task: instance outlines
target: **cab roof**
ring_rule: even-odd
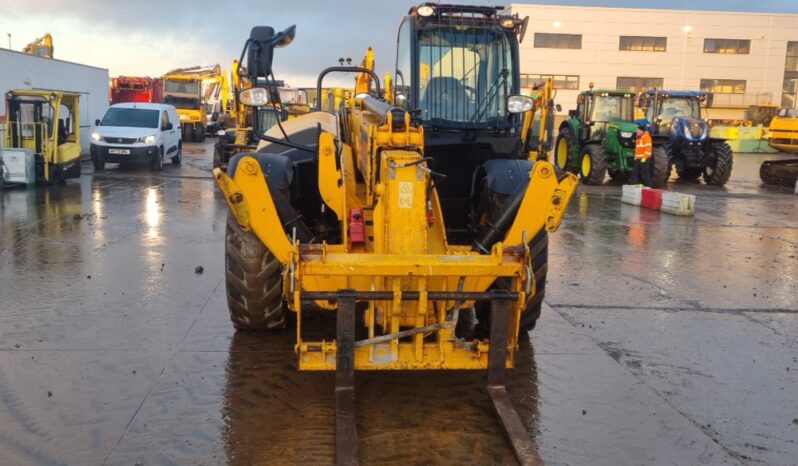
[[[636,92],[631,90],[606,89],[594,89],[580,92],[583,94],[588,94],[590,93],[597,94],[624,95],[636,95]]]
[[[653,89],[646,92],[650,95],[656,95],[654,94],[666,95],[676,97],[701,97],[707,95],[707,92],[701,91],[691,91],[669,90],[655,90]]]

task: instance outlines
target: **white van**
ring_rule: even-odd
[[[157,171],[161,171],[165,159],[171,159],[173,164],[180,164],[182,160],[182,143],[180,121],[174,106],[165,104],[149,103],[121,103],[110,106],[102,119],[95,122],[96,127],[91,136],[91,159],[97,171],[103,170],[106,162],[115,163],[142,162],[148,163],[151,169]]]

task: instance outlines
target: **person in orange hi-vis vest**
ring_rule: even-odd
[[[648,161],[651,159],[653,146],[647,120],[638,120],[637,140],[636,140],[634,169],[630,183],[635,184],[641,183],[648,187],[652,187],[651,174],[651,165]]]

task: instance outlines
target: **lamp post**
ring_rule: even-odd
[[[8,47],[10,51],[12,48],[11,44],[11,40],[12,34],[11,33],[7,33],[8,39]]]

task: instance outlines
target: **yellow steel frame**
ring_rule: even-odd
[[[50,181],[50,165],[69,164],[79,159],[81,151],[80,140],[80,107],[79,102],[80,94],[71,92],[48,90],[14,89],[7,92],[7,100],[29,97],[35,98],[47,103],[52,107],[52,121],[47,123],[39,122],[9,122],[5,137],[5,147],[15,147],[12,143],[12,138],[15,134],[19,141],[18,148],[36,149],[35,135],[37,126],[42,136],[42,151],[38,154],[43,158],[44,177],[45,181]],[[62,106],[71,111],[70,132],[65,140],[61,140],[58,129],[58,121],[66,116],[60,113]]]
[[[538,160],[530,174],[530,181],[516,217],[503,241],[494,245],[490,254],[480,254],[465,246],[448,245],[440,204],[424,157],[423,127],[413,125],[407,112],[397,128],[392,116],[376,115],[353,100],[348,134],[337,141],[332,133],[321,133],[318,152],[319,188],[323,200],[339,219],[344,238],[348,238],[348,213],[351,208],[363,208],[369,224],[367,244],[302,244],[289,240],[281,225],[266,179],[255,156],[243,156],[233,177],[216,168],[213,173],[240,226],[253,232],[284,266],[284,297],[297,316],[297,350],[300,370],[335,370],[336,341],[304,341],[302,331],[303,293],[350,289],[363,292],[388,292],[392,300],[364,302],[363,313],[369,337],[393,335],[403,329],[426,329],[401,340],[395,338],[355,347],[355,368],[375,370],[406,369],[486,369],[489,341],[458,342],[449,312],[458,304],[452,301],[429,301],[428,292],[485,292],[498,277],[506,277],[518,299],[510,304],[507,365],[512,368],[521,314],[529,297],[537,291],[527,242],[542,228],[555,231],[577,182],[572,174],[559,180],[551,163]],[[402,291],[419,292],[418,301],[403,301]],[[316,301],[322,308],[335,309],[336,302]],[[359,170],[364,181],[357,183],[354,171]],[[460,302],[459,307],[470,306],[470,302]],[[314,118],[312,113],[299,118]]]

